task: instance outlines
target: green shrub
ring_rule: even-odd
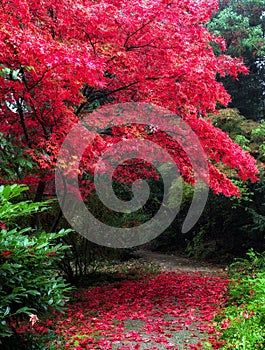
[[[202,228],[193,236],[192,241],[187,241],[187,246],[185,250],[185,253],[186,251],[188,257],[191,257],[197,259],[205,259],[215,252],[215,244],[213,244],[209,242],[207,243],[204,239],[206,232],[204,228]]]
[[[229,303],[225,310],[223,315],[217,319],[222,334],[221,339],[226,341],[222,349],[240,349],[244,350],[253,349],[263,349],[265,346],[265,262],[265,253],[257,253],[252,250],[248,251],[248,259],[238,259],[230,266],[231,280],[229,291],[230,294]]]
[[[234,262],[230,265],[229,269],[231,274],[236,276],[244,274],[245,275],[250,274],[258,270],[264,270],[265,272],[265,252],[256,252],[252,249],[249,249],[249,250],[246,254],[248,258],[236,258]]]
[[[15,181],[25,177],[30,174],[31,175],[35,173],[38,168],[29,153],[25,152],[25,148],[19,144],[15,143],[13,138],[11,134],[8,135],[0,132],[0,164],[1,162],[0,173],[1,178],[8,182],[11,178],[14,182]]]
[[[249,146],[248,146],[250,142],[249,138],[248,140],[244,135],[236,135],[234,139],[234,141],[240,145],[244,150],[249,151],[251,150]]]
[[[265,139],[265,124],[261,123],[260,126],[252,130],[251,135],[252,139],[257,142],[263,142]]]
[[[23,228],[19,227],[18,217],[30,215],[47,208],[49,203],[34,203],[27,201],[18,201],[18,198],[23,191],[27,190],[26,186],[13,185],[9,186],[0,186],[0,262],[0,341],[8,348],[7,344],[12,343],[13,348],[19,349],[21,339],[15,328],[20,327],[21,321],[26,319],[29,324],[29,314],[35,314],[39,317],[47,311],[57,310],[61,310],[67,299],[67,294],[71,288],[67,285],[62,277],[58,275],[56,264],[62,259],[64,251],[67,247],[60,242],[61,238],[66,235],[69,231],[62,230],[58,233],[35,232],[29,227]]]

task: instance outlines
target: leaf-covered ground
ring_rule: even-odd
[[[24,325],[23,333],[27,327],[29,332],[41,337],[46,344],[45,349],[60,349],[71,350],[92,349],[139,350],[150,349],[154,350],[171,349],[179,350],[212,349],[217,349],[221,347],[222,342],[218,340],[221,333],[216,331],[213,319],[220,310],[227,299],[228,280],[226,274],[215,271],[209,266],[196,266],[182,258],[159,254],[153,255],[151,253],[144,259],[131,260],[126,263],[103,265],[98,275],[100,279],[91,276],[89,284],[98,283],[99,285],[76,289],[71,300],[63,314],[50,314],[48,319],[41,318],[34,326]]]
[[[202,341],[207,340],[212,344],[211,348],[219,348],[218,337],[214,330],[213,317],[226,299],[226,295],[228,280],[217,274],[204,274],[200,272],[164,271],[154,275],[149,275],[134,279],[122,281],[101,286],[79,289],[75,292],[75,296],[66,313],[56,318],[56,333],[61,336],[62,342],[58,344],[58,348],[79,350],[84,349],[118,349],[122,350],[137,349],[143,350],[148,349],[207,349]]]

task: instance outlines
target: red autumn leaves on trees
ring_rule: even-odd
[[[24,149],[26,154],[30,154],[37,165],[32,171],[19,180],[34,187],[39,186],[40,193],[45,191],[44,183],[52,183],[57,154],[64,139],[71,128],[90,110],[102,104],[133,101],[152,103],[169,109],[183,118],[198,136],[209,159],[210,186],[215,193],[223,192],[227,196],[237,194],[238,190],[214,164],[221,162],[234,169],[243,180],[250,178],[255,181],[257,170],[253,158],[230,140],[228,136],[202,118],[209,112],[214,112],[217,104],[227,105],[229,97],[222,85],[216,81],[216,74],[223,76],[229,74],[236,77],[239,72],[247,72],[241,61],[225,55],[215,56],[211,46],[212,41],[224,49],[225,45],[221,38],[216,38],[207,31],[205,24],[217,5],[217,1],[170,0],[134,1],[114,0],[109,1],[71,0],[54,1],[50,0],[1,0],[0,36],[0,63],[1,67],[0,86],[0,115],[1,121],[0,130],[15,144]],[[94,151],[95,155],[120,138],[115,133],[111,136],[98,135]],[[152,135],[152,140],[162,142],[163,147],[174,148],[174,142],[165,135],[164,140],[159,132]],[[96,157],[88,160],[91,164]]]

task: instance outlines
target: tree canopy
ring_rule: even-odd
[[[210,178],[209,184],[216,194],[221,192],[228,196],[238,194],[238,190],[216,165],[221,162],[236,170],[240,178],[256,180],[257,169],[253,158],[236,144],[223,132],[203,118],[209,112],[215,112],[217,105],[227,105],[231,99],[222,84],[216,80],[216,75],[237,77],[238,73],[247,73],[246,69],[241,60],[224,54],[215,55],[212,46],[213,41],[223,53],[225,49],[224,39],[208,32],[206,24],[217,6],[217,1],[167,0],[146,1],[102,0],[63,0],[59,2],[48,0],[1,0],[2,10],[0,32],[0,56],[1,74],[0,78],[1,120],[0,130],[6,140],[23,151],[23,156],[33,162],[29,171],[21,171],[21,165],[17,165],[16,172],[18,180],[38,189],[40,195],[52,184],[58,151],[69,130],[85,115],[100,105],[121,102],[143,102],[152,103],[169,109],[183,118],[197,135],[208,158]],[[157,131],[151,137],[166,148],[170,146],[183,174],[186,181],[192,183],[192,170],[183,166],[177,143],[162,136]],[[98,135],[94,154],[108,148],[119,135]],[[3,173],[1,181],[7,181]]]

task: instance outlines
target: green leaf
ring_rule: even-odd
[[[11,309],[8,305],[4,313],[4,317],[8,315],[10,312]]]
[[[29,315],[33,312],[36,312],[36,309],[28,307],[23,307],[19,309],[13,314],[15,315],[24,313]]]

